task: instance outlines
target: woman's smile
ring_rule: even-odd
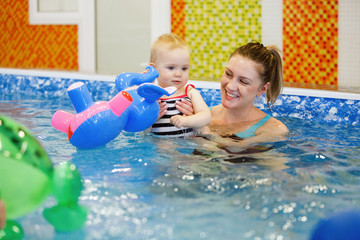
[[[226,96],[232,98],[239,98],[239,95],[234,93],[228,92],[230,91],[225,90]]]

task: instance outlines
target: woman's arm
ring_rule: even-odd
[[[209,107],[207,105],[203,99],[200,93],[195,89],[191,89],[188,94],[191,100],[194,111],[194,114],[189,116],[183,116],[177,115],[172,117],[171,120],[172,124],[179,128],[182,127],[186,127],[201,128],[207,126],[211,121],[211,115]]]
[[[4,228],[5,227],[6,219],[5,205],[3,201],[1,199],[0,201],[0,230]]]

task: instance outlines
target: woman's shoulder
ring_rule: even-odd
[[[269,120],[260,127],[259,130],[263,132],[270,132],[276,135],[286,135],[289,131],[285,124],[283,123],[279,120],[273,117],[270,117]]]
[[[212,114],[216,114],[220,111],[221,107],[221,104],[215,106],[211,106],[209,107],[210,109]]]

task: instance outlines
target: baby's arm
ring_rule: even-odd
[[[171,117],[171,121],[177,128],[184,127],[201,128],[207,126],[211,121],[211,114],[210,110],[200,94],[200,92],[195,89],[191,89],[188,94],[191,100],[193,106],[194,112],[194,114],[190,116],[184,116],[178,115]]]

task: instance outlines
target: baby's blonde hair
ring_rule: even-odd
[[[152,45],[151,48],[150,59],[150,63],[155,63],[159,54],[160,51],[164,49],[167,50],[172,50],[178,48],[184,48],[189,49],[187,43],[181,38],[177,35],[172,33],[168,33],[160,36],[157,39]]]

